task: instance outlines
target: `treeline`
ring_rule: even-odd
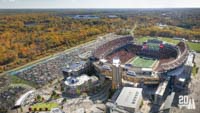
[[[171,38],[175,37],[179,37],[189,39],[187,40],[198,39],[199,41],[200,37],[200,29],[186,29],[178,27],[170,26],[162,27],[162,28],[158,26],[149,26],[147,27],[138,27],[135,31],[135,35],[138,36],[154,36],[167,37],[171,37]]]
[[[118,29],[123,27],[128,28],[133,27],[132,20],[124,20],[120,18],[116,18],[110,19],[111,18],[95,19],[86,20],[84,19],[74,19],[67,17],[63,17],[50,14],[36,14],[18,14],[6,16],[0,16],[0,72],[4,71],[36,59],[42,56],[46,55],[51,52],[52,53],[60,49],[69,48],[77,45],[94,39],[96,35],[107,33],[114,32]]]

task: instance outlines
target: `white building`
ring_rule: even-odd
[[[138,112],[143,99],[142,96],[142,88],[125,87],[124,86],[120,93],[118,97],[114,100],[111,102],[106,103],[106,104],[109,108],[110,109],[110,113],[131,113]]]
[[[85,74],[82,75],[77,77],[71,77],[71,76],[66,78],[66,80],[64,82],[65,88],[65,92],[68,94],[81,94],[83,92],[88,91],[93,88],[97,86],[98,86],[99,80],[99,78],[95,76],[89,76]]]
[[[194,54],[193,53],[189,53],[188,57],[185,64],[187,66],[193,67],[194,65]]]

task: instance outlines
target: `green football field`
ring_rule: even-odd
[[[144,58],[138,57],[136,57],[131,63],[133,66],[138,67],[149,68],[153,66],[153,65],[156,61],[156,60]]]
[[[141,44],[149,39],[156,39],[167,42],[168,43],[176,45],[177,44],[181,41],[177,40],[172,39],[174,38],[161,37],[158,37],[158,38],[146,36],[147,37],[143,37],[137,38],[137,43]],[[196,52],[200,52],[200,44],[199,43],[185,42],[188,44],[189,48],[196,51]]]

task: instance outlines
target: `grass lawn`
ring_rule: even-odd
[[[16,84],[24,84],[37,88],[38,87],[35,83],[28,81],[22,79],[14,75],[11,75],[9,76],[11,80],[11,83]]]
[[[137,57],[130,63],[134,66],[139,67],[148,68],[152,67],[152,65],[157,61],[155,60],[147,59],[139,57]]]
[[[187,42],[187,43],[191,50],[193,50],[197,52],[200,52],[200,44],[198,43]]]
[[[164,41],[168,43],[173,44],[175,45],[179,43],[179,40],[175,40],[171,38],[161,37],[156,38],[154,37],[144,36],[146,37],[143,37],[137,38],[137,43],[141,43],[140,44],[143,42],[147,41],[149,39],[158,39]],[[197,52],[200,52],[200,44],[198,43],[186,42],[191,50],[193,50]]]
[[[192,75],[195,76],[196,76],[198,68],[197,68],[195,64],[192,69]]]
[[[35,110],[38,111],[46,111],[46,108],[48,112],[49,111],[53,108],[59,107],[58,106],[58,104],[53,102],[49,102],[51,103],[39,103],[32,106],[31,107],[31,108],[34,112]]]
[[[158,38],[146,36],[144,37],[137,38],[137,42],[140,43],[147,41],[149,39],[156,39],[167,42],[173,44],[177,45],[176,44],[180,41],[179,40],[175,40],[171,38],[159,37]]]
[[[137,43],[140,43],[141,44],[149,39],[155,39],[155,38],[147,36],[143,37],[137,38]]]

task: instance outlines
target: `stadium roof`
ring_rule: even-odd
[[[178,68],[167,73],[168,76],[177,76],[181,74],[184,70],[184,67],[182,66]]]
[[[116,104],[123,107],[136,108],[138,105],[139,103],[140,105],[139,101],[140,103],[139,99],[142,95],[142,88],[136,88],[128,87],[124,87],[121,92],[116,101]]]
[[[29,91],[24,94],[16,101],[15,106],[21,106],[24,101],[28,96],[34,92],[36,91],[33,90],[31,90]]]

